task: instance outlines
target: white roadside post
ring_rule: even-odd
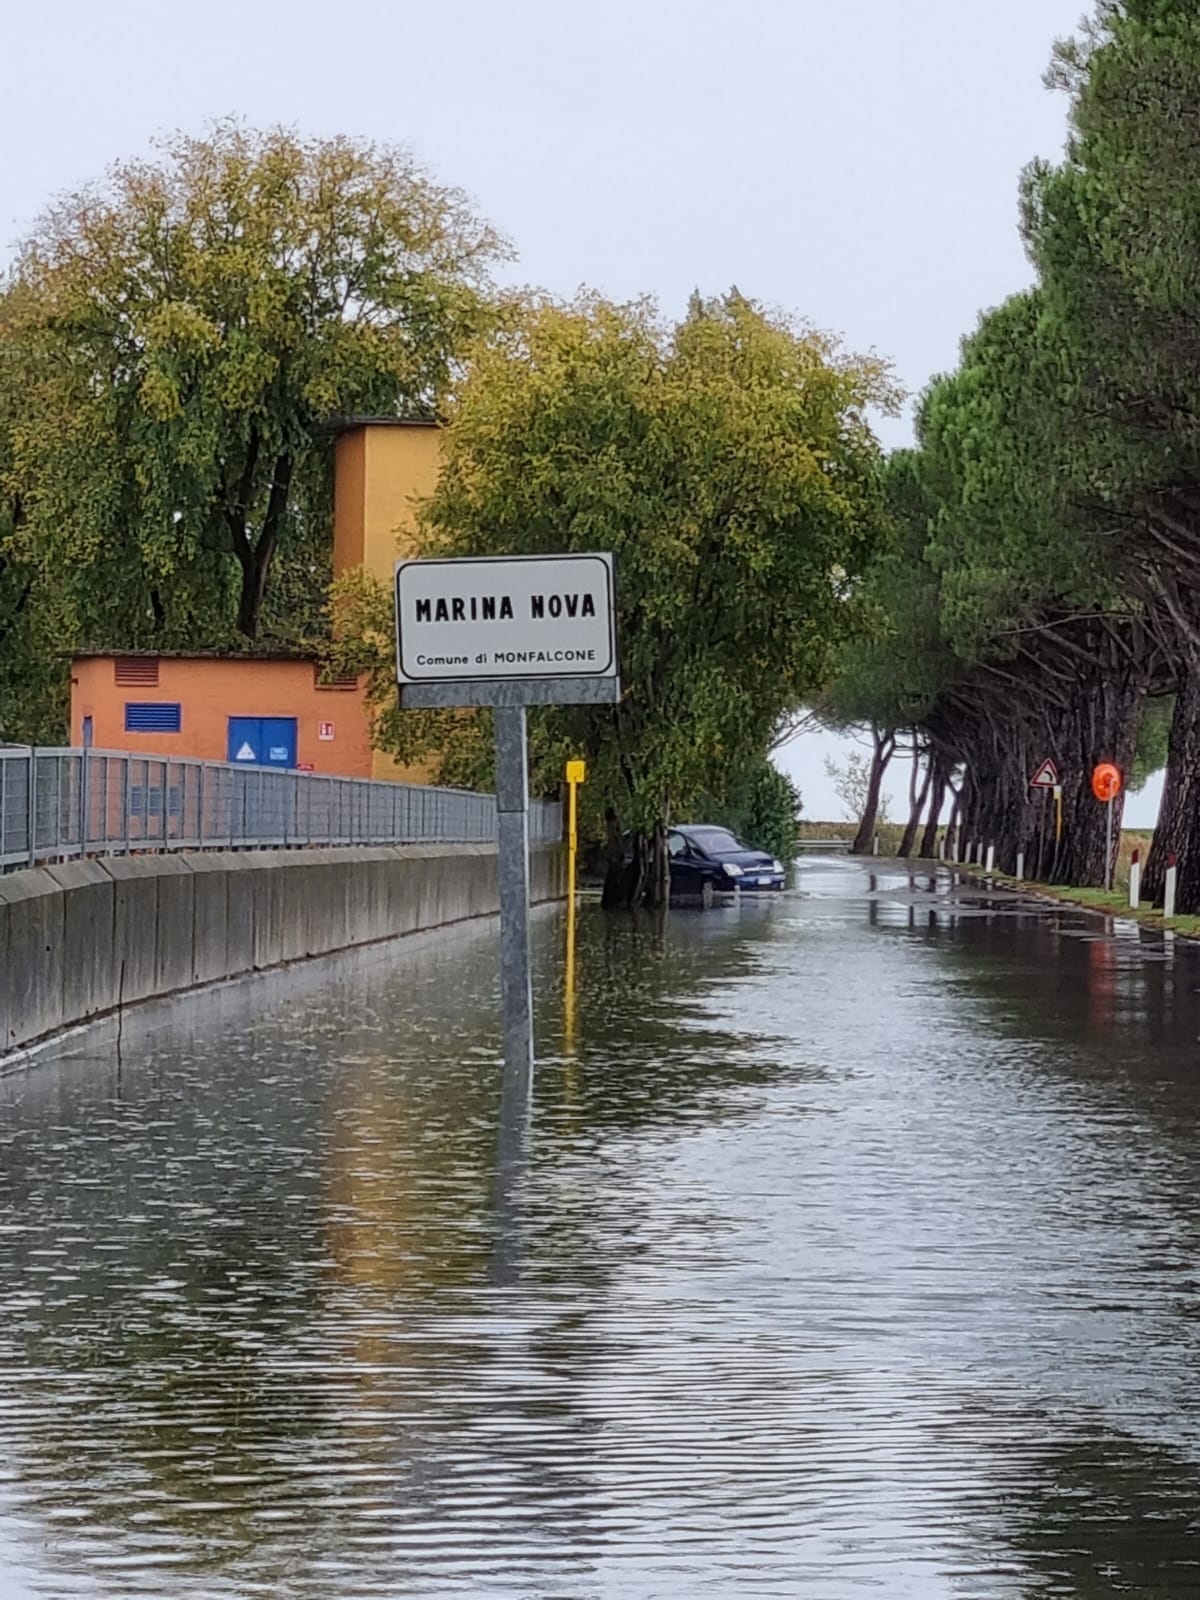
[[[987,846],[986,859],[986,872],[991,875],[994,871],[995,853],[995,847],[992,843]]]
[[[613,558],[608,552],[579,554],[397,561],[395,568],[397,675],[401,708],[490,707],[495,713],[503,1029],[505,1068],[528,1075],[534,1060],[533,1010],[529,942],[528,782],[525,709],[530,705],[615,704],[621,699],[616,639]]]
[[[1025,853],[1021,851],[1017,853],[1016,868],[1016,880],[1023,881],[1025,874]]]
[[[1175,854],[1168,855],[1168,863],[1165,874],[1163,921],[1171,921],[1175,915],[1177,880],[1177,866]]]
[[[1140,860],[1140,852],[1135,849],[1132,855],[1130,871],[1129,896],[1130,909],[1137,910],[1140,904],[1141,865]]]

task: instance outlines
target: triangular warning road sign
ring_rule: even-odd
[[[1053,760],[1047,759],[1041,764],[1030,781],[1030,787],[1054,788],[1059,786],[1059,778],[1057,769]]]
[[[235,760],[240,761],[255,761],[257,758],[254,750],[247,741],[242,744],[235,756]]]

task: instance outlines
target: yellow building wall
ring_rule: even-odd
[[[391,589],[395,560],[414,551],[417,505],[435,490],[442,464],[442,429],[435,423],[367,422],[344,432],[337,440],[335,462],[334,529],[334,576],[361,565]]]
[[[339,434],[335,448],[333,568],[335,577],[363,566],[391,592],[396,559],[414,550],[417,507],[435,489],[442,464],[442,430],[437,423],[386,421],[360,423]],[[387,754],[373,752],[372,777],[414,783],[430,783],[433,769],[429,764],[404,767]]]

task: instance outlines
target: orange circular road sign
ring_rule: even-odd
[[[1104,762],[1097,765],[1092,774],[1092,789],[1097,800],[1105,803],[1113,801],[1122,790],[1122,774],[1115,764]]]

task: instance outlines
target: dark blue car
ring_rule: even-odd
[[[780,861],[763,852],[750,849],[726,829],[713,825],[694,824],[669,829],[668,838],[672,895],[704,895],[706,885],[719,892],[732,892],[736,890],[782,890],[786,873]]]

